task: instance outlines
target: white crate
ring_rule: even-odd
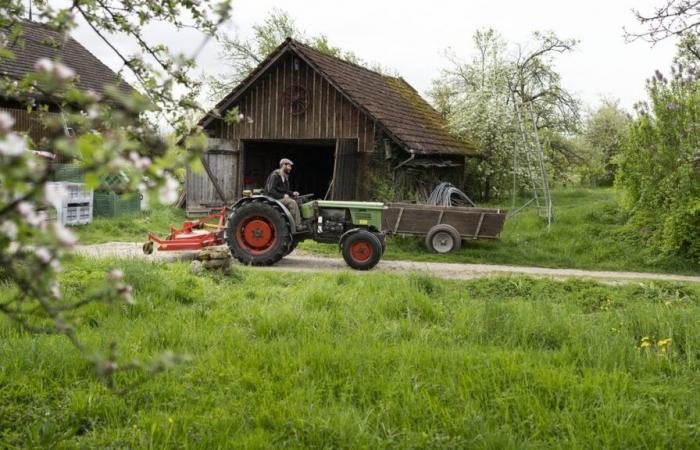
[[[48,183],[47,189],[63,194],[60,199],[54,199],[53,205],[56,210],[56,220],[63,225],[67,226],[87,224],[92,222],[93,212],[93,192],[85,190],[84,183],[58,182]]]

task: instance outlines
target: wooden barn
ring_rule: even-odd
[[[371,195],[372,177],[381,177],[389,185],[400,179],[418,182],[419,178],[435,181],[446,179],[459,184],[463,178],[465,157],[477,153],[470,144],[460,141],[448,133],[444,119],[403,79],[381,74],[322,53],[295,40],[287,39],[229,94],[217,104],[214,110],[222,117],[236,108],[242,119],[237,124],[230,124],[210,113],[200,123],[210,138],[208,151],[203,158],[205,170],[197,173],[188,169],[187,182],[187,207],[191,213],[231,202],[240,196],[243,190],[262,187],[267,176],[282,157],[291,158],[295,164],[291,179],[293,190],[326,198],[367,200]]]
[[[22,20],[19,24],[22,29],[21,42],[10,41],[7,46],[13,53],[13,58],[0,58],[0,76],[13,80],[20,80],[26,75],[35,71],[34,66],[40,58],[60,61],[76,73],[75,83],[80,89],[93,92],[101,96],[105,95],[107,86],[114,86],[125,95],[132,95],[134,89],[71,36],[59,33],[42,24]],[[28,111],[26,106],[12,101],[0,94],[0,110],[10,114],[15,120],[15,130],[25,132],[32,139],[37,149],[50,151],[54,149],[41,148],[41,139],[48,136],[50,132],[47,128],[44,119],[62,122],[58,105],[46,104],[40,96],[36,98],[37,104],[47,106],[49,112],[42,116],[36,111]],[[0,35],[4,30],[0,29]]]

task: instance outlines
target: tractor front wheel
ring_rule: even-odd
[[[352,233],[343,241],[342,248],[342,254],[345,261],[352,268],[358,270],[368,270],[373,268],[380,260],[382,253],[382,245],[378,237],[369,231],[362,230]]]
[[[254,201],[246,204],[234,210],[228,222],[227,231],[227,241],[233,256],[243,264],[259,266],[266,265],[271,265],[277,262],[285,256],[292,242],[291,228],[284,214],[277,205],[262,201]]]

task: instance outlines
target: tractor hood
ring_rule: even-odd
[[[385,209],[385,204],[380,202],[371,202],[349,201],[335,201],[318,200],[311,202],[316,204],[320,208],[341,208],[373,210],[381,210]]]

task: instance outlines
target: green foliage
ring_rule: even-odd
[[[190,363],[140,387],[127,396],[115,396],[104,389],[64,340],[27,334],[0,320],[0,445],[9,447],[72,448],[244,448],[694,448],[697,444],[700,403],[696,374],[700,368],[700,288],[693,285],[653,283],[612,286],[579,280],[560,282],[514,277],[461,282],[441,280],[422,275],[359,274],[351,273],[305,275],[243,268],[236,279],[191,276],[185,264],[157,264],[135,260],[124,262],[125,281],[135,286],[135,305],[91,305],[77,332],[91,346],[119,337],[123,359],[146,359],[167,347],[193,356]],[[117,261],[76,259],[65,266],[66,296],[73,296]],[[192,286],[197,295],[183,295],[183,286]]]
[[[617,101],[604,100],[597,110],[590,115],[586,120],[582,135],[579,139],[579,153],[583,160],[575,169],[580,178],[582,184],[590,186],[612,186],[618,167],[617,161],[627,137],[628,129],[631,123],[631,117],[621,109]]]
[[[103,347],[90,347],[81,341],[74,329],[95,302],[117,307],[133,302],[132,287],[123,282],[123,272],[118,269],[103,272],[87,287],[63,298],[61,284],[61,262],[77,242],[74,233],[55,221],[48,220],[47,209],[66,199],[66,190],[51,183],[53,169],[46,159],[38,156],[33,150],[48,150],[80,165],[87,189],[99,188],[104,183],[109,190],[156,194],[161,203],[173,203],[177,198],[177,172],[184,160],[196,160],[202,150],[204,137],[199,131],[191,129],[188,118],[201,109],[195,101],[200,81],[190,75],[198,52],[229,14],[229,1],[206,2],[145,0],[140,2],[86,0],[67,3],[32,2],[33,13],[43,22],[30,27],[40,26],[60,36],[71,32],[79,21],[89,26],[97,38],[108,45],[112,56],[122,61],[124,70],[135,82],[135,91],[123,86],[104,86],[104,94],[81,90],[79,81],[80,73],[58,61],[37,55],[32,68],[18,80],[0,75],[0,90],[4,101],[33,113],[45,132],[40,142],[32,142],[26,124],[18,123],[6,110],[0,113],[0,267],[11,291],[0,303],[0,314],[26,332],[62,336],[107,387],[123,392],[178,362],[180,358],[167,352],[149,362],[117,361],[116,343],[97,342]],[[0,58],[12,58],[14,53],[23,49],[27,2],[12,0],[0,7]],[[167,23],[174,29],[190,28],[201,31],[203,42],[191,57],[176,55],[144,33],[143,25],[153,22]],[[174,135],[165,139],[155,123],[169,125]],[[118,387],[114,383],[115,377],[126,383]],[[125,48],[134,55],[125,55]],[[5,39],[8,29],[11,39]]]
[[[647,86],[651,104],[642,103],[637,105],[638,115],[631,128],[620,165],[618,183],[625,193],[626,205],[631,213],[631,222],[652,248],[663,253],[680,255],[700,261],[700,84],[695,75],[681,67],[673,70],[673,77],[668,81],[659,71]]]
[[[578,126],[578,101],[561,86],[560,76],[554,67],[554,55],[570,51],[577,43],[572,40],[563,40],[551,33],[534,32],[529,45],[516,47],[518,54],[513,56],[508,44],[499,33],[492,29],[478,30],[473,36],[476,53],[470,61],[463,61],[450,51],[446,53],[450,65],[433,84],[430,95],[439,111],[446,116],[453,132],[462,138],[473,142],[480,152],[481,159],[470,162],[466,175],[468,186],[464,187],[478,199],[505,197],[513,189],[513,154],[523,141],[514,106],[514,100],[523,105],[531,103],[535,122],[533,126],[528,108],[521,111],[522,125],[526,131],[534,127],[542,135],[574,132]],[[560,151],[561,147],[545,146],[544,150],[555,178],[569,165],[572,154]],[[526,160],[521,156],[516,174],[519,189],[526,187]]]

